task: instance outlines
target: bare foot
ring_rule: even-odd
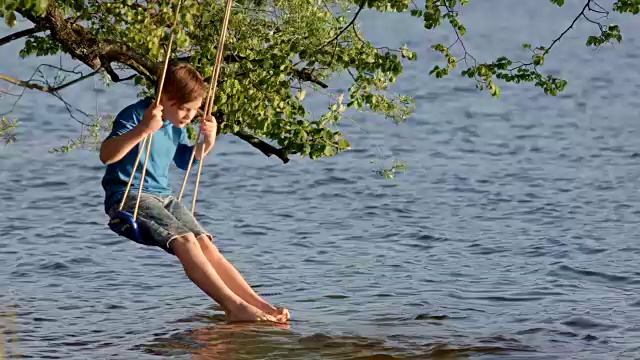
[[[238,322],[258,322],[265,321],[278,322],[282,322],[282,321],[273,316],[262,311],[248,304],[244,303],[237,308],[232,311],[226,311],[226,316],[227,322],[231,323]]]
[[[275,317],[279,320],[284,322],[290,320],[290,314],[288,309],[284,308],[279,308],[272,312],[270,312],[271,315]]]
[[[270,315],[283,322],[289,320],[290,318],[290,314],[287,308],[277,308],[272,305],[268,303],[264,302],[264,303],[257,307],[259,309],[265,313]]]

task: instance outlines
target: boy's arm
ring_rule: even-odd
[[[100,159],[103,164],[110,164],[118,161],[124,157],[131,149],[143,140],[145,136],[159,129],[162,125],[162,105],[151,104],[145,111],[140,122],[134,121],[139,115],[131,114],[122,118],[117,118],[114,122],[113,129],[111,133],[101,145],[100,152]],[[127,117],[133,117],[134,120],[126,120]]]
[[[201,160],[200,156],[202,149],[203,143],[199,143],[198,145],[191,145],[185,142],[181,142],[178,146],[175,153],[174,158],[174,162],[178,168],[186,171],[188,168],[189,162],[191,159],[192,154],[195,148],[196,153],[193,161],[193,165],[197,164]],[[205,148],[205,157],[210,151],[214,144],[215,140],[210,143],[205,140],[204,144]]]
[[[148,133],[143,127],[138,125],[132,128],[128,131],[120,135],[106,139],[101,145],[100,152],[100,159],[102,163],[107,165],[118,161],[124,157],[131,149],[143,140]]]
[[[174,157],[174,161],[177,167],[183,170],[187,170],[192,154],[195,148],[194,164],[201,160],[202,147],[204,146],[204,156],[206,156],[211,150],[215,144],[216,138],[217,124],[213,118],[203,119],[201,137],[204,138],[204,141],[201,140],[197,145],[190,145],[186,131],[183,131],[181,139]]]
[[[204,153],[203,155],[205,156],[210,152],[213,147],[215,143],[215,136],[211,137],[205,137],[204,141],[197,144],[196,147],[196,159],[201,160],[202,148],[204,145]]]

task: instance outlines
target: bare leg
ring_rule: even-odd
[[[250,286],[232,264],[228,262],[206,235],[202,235],[197,238],[203,253],[220,277],[229,288],[232,291],[243,300],[266,313],[274,316],[279,320],[284,321],[289,320],[290,317],[288,309],[278,309],[267,302],[254,292]]]
[[[193,233],[173,239],[170,243],[170,247],[182,264],[185,272],[189,279],[199,287],[203,291],[224,308],[227,315],[227,320],[231,322],[238,321],[277,321],[273,316],[266,314],[247,303],[227,287],[205,256]]]

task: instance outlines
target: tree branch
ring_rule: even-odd
[[[451,26],[453,29],[457,39],[449,48],[450,48],[459,42],[464,52],[464,56],[458,61],[462,61],[464,60],[466,65],[469,66],[467,60],[467,56],[468,56],[474,61],[474,65],[477,65],[477,61],[475,57],[468,52],[459,32],[457,28],[451,24]],[[445,7],[449,13],[453,15],[454,11],[449,5],[445,3]]]
[[[40,72],[40,67],[49,65],[43,64],[38,67],[29,81],[23,81],[4,75],[0,74],[0,79],[20,86],[26,89],[26,88],[39,90],[50,94],[55,97],[63,103],[72,119],[85,126],[90,126],[90,125],[76,118],[72,111],[72,106],[60,95],[59,91],[67,87],[93,76],[98,72],[96,71],[89,74],[81,76],[71,81],[58,86],[51,86],[46,79],[43,81],[44,85],[36,84],[31,82],[36,73]],[[17,98],[12,108],[8,113],[12,111],[24,93],[24,90]],[[76,108],[76,110],[89,119],[90,115],[81,110]]]
[[[53,92],[57,92],[65,88],[75,84],[91,77],[92,77],[100,71],[101,70],[97,70],[85,75],[81,76],[75,79],[57,87],[53,88]]]
[[[54,92],[54,88],[46,85],[35,84],[33,83],[27,82],[10,77],[6,75],[0,74],[0,80],[3,80],[13,84],[16,85],[26,88],[39,90],[45,92],[52,93]]]
[[[115,72],[111,66],[111,64],[107,63],[104,68],[106,73],[108,74],[112,81],[117,82],[121,81],[119,75]]]
[[[295,76],[300,80],[310,82],[320,86],[325,89],[329,87],[326,83],[322,82],[320,79],[313,75],[313,68],[305,68],[301,69],[294,69],[293,71]],[[233,54],[229,54],[224,56],[224,63],[236,63],[247,59],[245,57]],[[188,62],[191,60],[191,56],[178,57],[178,61],[184,61]],[[256,59],[251,61],[254,63],[259,63],[263,60],[259,59]],[[205,81],[207,81],[211,78],[206,78]]]
[[[605,9],[598,3],[594,0],[590,2],[592,3],[600,9],[595,9],[591,8],[590,4],[588,4],[588,9],[593,12],[608,15],[609,13],[610,12]]]
[[[246,60],[246,57],[237,55],[235,54],[227,54],[223,56],[223,63],[234,63]],[[192,56],[184,56],[176,58],[178,61],[182,61],[189,62],[191,61]],[[216,48],[218,47],[214,47],[214,49]]]
[[[150,60],[150,59],[138,53],[126,45],[109,41],[105,49],[101,62],[104,65],[116,62],[126,65],[133,70],[146,77],[151,80],[153,80],[160,69],[161,64]]]
[[[247,132],[243,131],[239,131],[232,134],[245,141],[254,147],[259,150],[268,157],[275,155],[285,163],[285,164],[289,162],[288,154],[294,153],[282,148],[277,148],[253,135]],[[213,115],[219,126],[224,122],[224,116],[218,113],[214,113]],[[198,114],[202,116],[204,115],[204,111],[202,108],[198,110]]]
[[[295,69],[294,72],[298,79],[316,84],[325,89],[329,87],[326,83],[323,82],[314,75],[313,74],[313,69],[311,68],[305,68],[303,69]]]
[[[602,24],[596,21],[589,19],[586,15],[587,10],[593,11],[597,13],[602,13],[602,11],[600,10],[595,11],[591,8],[591,4],[594,4],[602,9],[602,8],[596,1],[592,0],[587,0],[580,13],[576,16],[568,27],[555,39],[552,42],[546,49],[541,47],[537,50],[545,50],[541,53],[544,55],[547,55],[556,43],[560,41],[576,23],[581,17],[583,17],[590,22],[595,24],[599,26],[599,27],[602,32]],[[532,65],[534,62],[526,62],[528,63],[521,62],[521,64],[515,67],[508,69],[511,72],[520,68]],[[602,10],[607,14],[606,10]]]
[[[79,25],[67,22],[61,11],[56,7],[55,2],[51,2],[44,14],[40,16],[34,14],[25,9],[18,10],[22,16],[34,23],[36,27],[49,30],[51,38],[61,46],[62,50],[94,70],[105,69],[113,62],[122,63],[142,75],[150,79],[154,79],[158,69],[161,65],[138,53],[125,44],[110,40],[100,41],[87,29]],[[109,73],[112,77],[115,72]]]
[[[0,38],[0,46],[2,46],[15,40],[44,31],[45,30],[37,26],[34,26],[33,28],[22,30],[6,36],[2,38]]]
[[[105,72],[108,74],[112,81],[117,82],[115,83],[122,82],[135,78],[136,74],[134,74],[124,78],[120,78],[120,77],[111,66],[111,64],[107,62],[107,63],[104,68]]]
[[[0,79],[8,82],[25,88],[34,89],[49,93],[55,93],[65,88],[75,84],[93,76],[99,72],[99,69],[88,74],[79,77],[73,80],[58,86],[43,85],[37,84],[31,82],[19,80],[6,75],[0,74]]]
[[[336,40],[350,27],[355,23],[355,21],[364,7],[366,3],[366,0],[362,0],[356,13],[350,22],[337,34],[330,40],[328,41],[317,50],[319,50],[325,47],[331,43]]]
[[[268,157],[274,155],[284,162],[285,164],[289,162],[288,154],[286,150],[281,148],[277,148],[250,134],[246,132],[240,131],[232,134],[247,142],[251,145],[259,150]]]
[[[551,44],[544,52],[545,55],[548,54],[552,47],[571,29],[572,29],[575,24],[580,18],[580,17],[584,16],[586,11],[590,9],[590,5],[592,0],[587,0],[587,1],[580,13],[576,16],[570,25],[555,39],[553,41]]]

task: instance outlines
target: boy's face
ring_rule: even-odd
[[[202,104],[202,98],[188,103],[180,104],[173,100],[166,98],[162,100],[163,112],[163,117],[177,127],[181,128],[189,124],[196,115],[198,110]]]

